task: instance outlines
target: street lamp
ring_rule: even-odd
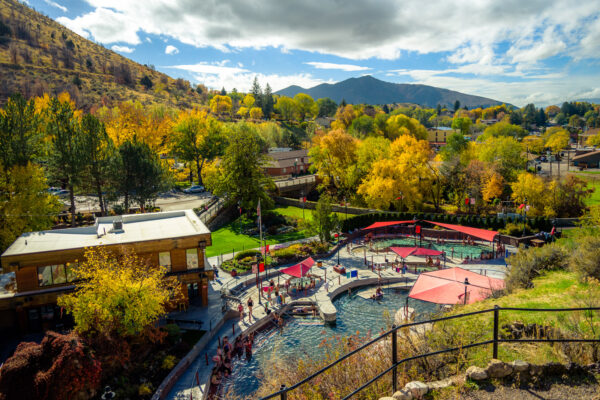
[[[298,176],[297,167],[298,161],[299,161],[297,157],[294,162],[294,172],[296,176]]]
[[[469,284],[469,282],[468,277],[465,277],[464,283],[465,287],[464,296],[464,305],[468,304],[467,303],[467,287]]]

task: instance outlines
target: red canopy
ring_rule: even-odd
[[[410,255],[419,256],[438,256],[444,253],[441,251],[419,247],[392,247],[389,249],[400,256],[400,257],[405,258]]]
[[[299,278],[304,277],[315,263],[311,256],[305,260],[293,266],[287,268],[281,271],[281,272],[289,275],[295,277]]]
[[[367,227],[361,229],[363,230],[367,230],[385,227],[397,225],[414,223],[417,221],[413,220],[408,220],[404,221],[394,221],[376,222]]]
[[[469,304],[486,298],[490,296],[493,290],[498,290],[504,288],[504,283],[503,279],[491,278],[458,267],[430,272],[422,273],[417,280],[409,293],[409,297],[425,301],[441,304],[453,304],[464,303],[465,286],[467,290],[467,303]],[[468,284],[465,284],[465,278],[468,278]]]
[[[426,222],[449,229],[467,234],[468,235],[484,240],[489,241],[493,241],[498,232],[494,231],[458,225],[449,224],[437,222],[429,221],[424,221]]]

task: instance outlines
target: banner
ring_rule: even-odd
[[[261,262],[259,265],[259,272],[264,272],[265,268],[264,263]]]

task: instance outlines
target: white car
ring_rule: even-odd
[[[194,185],[189,188],[183,190],[185,194],[186,193],[188,194],[197,193],[201,193],[205,191],[205,189],[203,186],[199,185]]]

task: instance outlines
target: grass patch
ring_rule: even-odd
[[[585,202],[587,206],[591,206],[600,204],[600,171],[582,171],[574,174],[588,183],[588,188],[594,188],[595,190],[589,198]]]
[[[306,219],[311,218],[313,210],[306,208],[303,215],[303,210],[301,207],[287,206],[279,206],[273,210],[273,211],[282,215],[287,216],[293,217],[301,219],[305,218]],[[335,212],[339,219],[342,220],[346,219],[346,213]],[[355,215],[348,214],[349,218]]]

